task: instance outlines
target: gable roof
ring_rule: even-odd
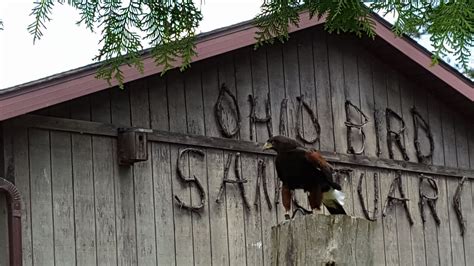
[[[95,63],[86,66],[31,82],[8,88],[0,91],[0,121],[14,117],[106,89],[112,87],[104,80],[94,78],[101,63]],[[375,32],[378,37],[409,58],[420,67],[466,98],[470,103],[474,102],[474,93],[473,82],[465,77],[455,69],[443,62],[431,67],[431,53],[410,38],[404,37],[396,37],[390,28],[390,24],[377,15],[373,15],[375,24]],[[193,57],[192,62],[198,61],[254,44],[257,29],[250,20],[234,25],[198,35],[196,46],[197,56]],[[154,60],[146,49],[143,54],[144,70],[143,74],[128,66],[123,66],[124,82],[128,82],[148,76],[159,73],[163,70],[163,66],[156,66]],[[294,32],[318,25],[323,24],[326,20],[314,18],[310,20],[307,12],[300,14],[299,27],[289,26],[289,32]],[[116,81],[112,81],[112,86],[117,85]],[[180,65],[179,60],[175,65]]]

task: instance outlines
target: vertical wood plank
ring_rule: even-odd
[[[377,219],[374,226],[374,234],[372,239],[373,243],[374,252],[374,265],[384,265],[385,263],[384,233],[383,220],[381,213],[382,213],[384,200],[385,195],[381,194],[381,178],[380,174],[375,182],[374,178],[375,173],[379,174],[376,169],[370,169],[366,171],[366,177],[365,177],[367,189],[367,209],[369,210],[369,214],[373,215],[375,194],[375,183],[377,181],[378,191],[378,213]]]
[[[76,134],[72,134],[72,155],[73,175],[74,197],[75,221],[76,255],[76,263],[82,265],[92,265],[97,263],[97,253],[95,209],[95,192],[93,170],[91,136]],[[90,97],[81,97],[71,108],[71,118],[81,120],[90,121],[91,117],[90,110]]]
[[[48,131],[36,129],[29,129],[29,136],[30,165],[31,187],[31,210],[33,249],[33,264],[38,265],[54,265],[54,249],[53,216],[51,182],[51,175],[50,140]]]
[[[425,247],[422,223],[420,215],[418,215],[420,210],[418,206],[419,198],[419,182],[417,176],[413,174],[405,174],[406,178],[402,181],[406,182],[407,195],[410,199],[408,204],[414,223],[410,228],[412,261],[413,265],[425,265]],[[418,161],[415,150],[414,141],[414,133],[415,129],[411,112],[411,108],[415,106],[414,88],[412,86],[405,77],[401,76],[399,78],[399,85],[401,104],[401,115],[405,122],[406,126],[404,143],[408,157],[413,163]],[[399,230],[404,230],[403,228],[399,227]],[[401,225],[406,227],[406,223]]]
[[[344,104],[345,100],[344,77],[344,73],[343,56],[341,50],[339,39],[333,34],[327,37],[328,56],[329,64],[330,83],[331,93],[331,99],[333,115],[335,150],[336,152],[345,153],[347,152],[346,129],[344,124],[345,118],[345,113]]]
[[[275,178],[275,170],[273,162],[273,158],[258,156],[258,159],[263,160],[266,166],[265,172],[268,192],[271,200],[272,209],[269,208],[265,199],[263,188],[264,185],[261,179],[259,192],[260,194],[259,208],[261,217],[261,228],[263,256],[263,265],[269,265],[271,261],[271,227],[275,225],[277,221],[277,213],[275,209],[276,205],[274,204]],[[268,100],[271,102],[273,96],[272,93],[269,89],[268,68],[268,61],[266,49],[261,49],[251,53],[252,73],[252,83],[253,93],[259,100],[259,104],[256,109],[256,113],[259,117],[263,117],[266,115],[265,108],[265,101]],[[256,136],[255,140],[261,143],[266,141],[269,137],[266,125],[256,125]],[[273,117],[274,112],[279,113],[279,109],[274,109],[271,104],[271,112]],[[254,195],[254,187],[250,186],[250,195]],[[279,121],[272,120],[272,125],[279,122]],[[272,133],[276,136],[276,131]]]
[[[285,86],[286,96],[288,100],[287,112],[288,130],[288,135],[290,138],[297,139],[296,125],[298,116],[298,104],[297,97],[301,96],[300,80],[299,76],[298,55],[298,39],[294,38],[291,38],[285,45],[283,51],[283,70]],[[303,207],[308,208],[308,202],[306,194],[302,190],[298,189],[298,190],[293,191],[293,196]]]
[[[176,262],[175,257],[176,253],[175,246],[175,242],[173,206],[174,203],[172,190],[171,169],[170,145],[163,143],[151,143],[152,155],[153,184],[155,199],[154,205],[155,211],[156,245],[157,261],[159,265],[174,265]],[[168,104],[166,83],[164,79],[156,75],[149,82],[149,96],[150,106],[151,128],[165,131],[169,130],[169,125]]]
[[[196,69],[191,69],[186,73],[185,84],[186,103],[187,115],[187,129],[189,134],[201,135],[205,135],[204,129],[205,127],[202,89],[201,82],[201,72]],[[192,212],[193,242],[195,265],[212,265],[211,250],[209,211],[208,201],[198,214]],[[197,177],[200,181],[206,194],[207,200],[209,200],[208,185],[208,179],[206,171],[206,158],[198,156],[194,154],[189,154],[189,175]],[[201,199],[199,192],[195,186],[191,186],[191,201],[193,205],[199,204]]]
[[[448,202],[446,188],[446,179],[437,177],[439,192],[437,207],[439,217],[441,222],[439,226],[437,227],[439,256],[439,265],[452,265],[451,254],[451,248],[450,241],[446,241],[450,238],[450,233],[448,213]],[[434,98],[432,94],[427,94],[426,96],[428,100],[428,118],[434,141],[433,165],[444,165],[444,155],[443,132],[441,117],[440,104],[438,100]]]
[[[136,265],[138,260],[137,255],[137,241],[135,227],[135,213],[134,190],[133,176],[132,169],[126,166],[119,166],[117,156],[117,140],[112,140],[113,154],[115,193],[116,228],[117,250],[117,260],[119,265]],[[127,126],[131,126],[130,116],[130,104],[129,91],[127,88],[124,90],[111,90],[111,116],[113,124]]]
[[[229,257],[231,265],[241,265],[245,264],[246,258],[244,211],[242,197],[237,185],[228,184],[225,190],[226,204],[226,208],[228,225]],[[232,54],[226,54],[219,60],[218,67],[218,73],[219,83],[226,83],[230,91],[237,97],[239,97],[236,91],[235,82],[235,70],[233,56]],[[229,179],[235,179],[235,171],[231,170],[235,168],[234,163],[232,163],[229,173]],[[224,152],[224,160],[227,160],[227,156],[236,154]]]
[[[397,225],[396,208],[392,207],[390,211],[386,215],[383,219],[383,228],[385,251],[385,265],[400,265],[399,250],[399,245],[397,237]],[[381,186],[380,187],[381,195],[382,207],[381,211],[383,211],[389,191],[392,182],[395,177],[394,173],[385,170],[381,170],[379,174]]]
[[[255,190],[257,179],[257,156],[246,154],[241,154],[241,176],[249,181],[244,185],[246,189],[246,196],[250,204],[250,209],[243,207],[244,215],[244,222],[246,245],[246,261],[247,265],[263,265],[262,238],[261,209],[253,205],[254,201]],[[259,97],[253,93],[253,85],[258,86],[261,93],[267,90],[262,83],[266,81],[265,54],[261,52],[253,53],[251,58],[249,49],[241,49],[235,53],[234,58],[235,63],[236,87],[240,107],[249,106],[248,97],[251,94],[257,98],[258,103],[257,110],[265,104],[266,95],[263,93],[263,97]],[[240,140],[250,140],[250,137],[255,141],[256,137],[256,126],[252,125],[253,134],[250,136],[249,112],[249,108],[245,108],[243,115],[244,119],[240,136]],[[255,76],[254,73],[260,75],[260,77]],[[257,115],[262,114],[262,112],[257,112]]]
[[[418,203],[420,202],[419,189],[419,180],[417,175],[413,174],[407,174],[406,183],[407,181],[407,195],[410,199],[409,204],[409,209],[414,222],[414,224],[410,227],[411,231],[412,260],[412,265],[426,265],[425,239],[422,222],[420,214],[420,209]],[[430,220],[433,220],[429,209],[425,208],[426,212],[425,217]],[[436,235],[436,231],[434,231],[429,233]],[[429,243],[432,245],[437,243]]]
[[[369,119],[369,123],[364,127],[364,131],[366,135],[364,154],[370,157],[377,157],[376,138],[377,136],[375,130],[374,112],[375,112],[374,92],[373,79],[372,68],[370,62],[373,59],[366,50],[359,50],[359,55],[357,59],[358,65],[359,86],[360,92],[360,106],[361,110]]]
[[[303,95],[305,101],[310,107],[318,119],[318,110],[316,104],[316,99],[317,99],[315,87],[315,72],[313,63],[314,58],[313,54],[311,32],[301,32],[294,36],[298,42],[297,48],[298,58],[298,65],[301,95]],[[300,120],[303,132],[303,136],[307,139],[313,139],[319,135],[313,125],[311,118],[306,111],[303,111],[301,115],[302,120]],[[305,145],[310,147],[319,149],[320,145],[320,140],[317,143]]]
[[[415,101],[414,93],[415,89],[409,82],[406,78],[400,75],[399,82],[400,95],[401,103],[401,112],[400,114],[404,120],[406,125],[405,135],[405,140],[404,142],[407,154],[409,158],[409,161],[414,162],[419,162],[416,156],[416,152],[414,144],[414,126],[413,119],[411,113],[411,108],[415,106]]]
[[[266,208],[266,205],[262,205],[262,201],[260,201],[258,206],[254,206],[255,198],[255,191],[257,180],[257,157],[249,154],[243,154],[242,156],[241,171],[243,178],[249,179],[246,185],[247,191],[247,197],[251,205],[249,210],[244,208],[245,214],[245,223],[246,245],[246,261],[247,265],[263,265],[263,244],[262,235],[261,208]]]
[[[452,203],[453,197],[459,180],[453,178],[449,178],[446,180],[447,192],[447,205],[450,233],[452,265],[465,265],[464,256],[464,249],[462,235],[461,237],[459,224]],[[451,167],[457,167],[456,139],[456,126],[453,121],[455,117],[452,111],[447,105],[442,104],[441,107],[442,119],[443,141],[444,145],[445,165]]]
[[[276,43],[275,44],[267,47],[268,84],[270,92],[270,98],[272,111],[273,131],[276,135],[280,135],[279,126],[280,128],[281,104],[286,97],[283,70],[282,44]],[[284,209],[281,203],[281,192],[278,196],[275,192],[275,201],[280,203],[276,205],[277,222],[284,220]],[[275,186],[281,186],[281,183],[278,178],[275,169],[274,172],[274,177]],[[283,118],[287,121],[286,113],[284,113]],[[287,125],[283,133],[287,134]]]
[[[249,49],[240,49],[234,53],[235,77],[235,93],[240,110],[242,119],[241,124],[239,138],[241,140],[251,141],[251,137],[255,140],[255,126],[252,126],[253,136],[250,136],[250,123],[249,125],[250,105],[248,99],[249,94],[253,94],[252,91],[252,71],[250,59],[250,53]],[[256,99],[260,100],[260,104],[264,104],[264,99]],[[231,69],[227,70],[231,72]],[[222,77],[221,73],[219,77]]]
[[[186,108],[186,101],[184,91],[184,85],[183,74],[173,71],[168,74],[167,84],[168,94],[170,132],[187,133]],[[176,248],[177,254],[187,254],[187,256],[176,256],[176,265],[190,265],[194,263],[193,248],[192,222],[190,211],[185,209],[175,208],[174,217]],[[190,202],[190,190],[188,186],[181,181],[176,172],[178,155],[179,151],[185,147],[175,146],[170,146],[173,191],[173,195],[177,195],[185,202]],[[183,168],[185,173],[188,173],[188,162],[184,159]]]
[[[439,259],[438,234],[437,225],[433,217],[429,212],[429,210],[425,209],[427,212],[425,217],[427,218],[424,224],[422,224],[423,230],[424,239],[425,247],[425,257],[426,265],[439,265]],[[428,98],[426,96],[427,92],[424,88],[414,87],[414,84],[409,84],[413,90],[415,106],[417,110],[423,118],[429,124],[428,102]],[[429,141],[420,128],[420,130],[418,133],[421,148],[423,153],[426,154],[429,150]],[[417,211],[414,216],[421,217],[419,213],[420,212],[419,208],[416,208]],[[419,191],[415,191],[418,195],[417,203],[419,199]],[[412,116],[409,123],[413,123],[413,118]],[[409,141],[414,143],[414,139],[409,139]],[[415,180],[418,184],[418,190],[419,188],[419,180]],[[431,128],[431,132],[433,133],[433,128]],[[414,217],[416,222],[418,220]],[[415,127],[414,130],[418,130]]]
[[[360,108],[360,95],[358,71],[357,60],[357,56],[356,58],[357,51],[351,47],[357,46],[347,37],[340,39],[342,51],[343,70],[344,82],[344,88],[345,100],[349,100],[351,103]],[[363,171],[355,170],[352,174],[348,184],[348,188],[345,192],[346,196],[346,201],[345,208],[351,212],[353,216],[362,217],[363,215],[360,203],[356,202],[358,179]],[[352,144],[355,150],[358,150],[362,145],[362,135],[358,134],[357,130],[353,130],[352,138]],[[350,118],[358,122],[361,122],[361,117],[357,115],[354,115]],[[343,118],[345,120],[338,122],[345,126],[343,121],[346,121],[347,117],[344,109]],[[348,153],[348,144],[346,138],[345,143],[346,150],[344,152]],[[344,108],[345,101],[341,104]],[[353,115],[358,113],[352,112]]]
[[[13,136],[11,135],[12,129],[8,122],[0,122],[0,177],[11,180],[14,176],[13,169],[14,164],[13,159],[14,155],[13,148]],[[8,214],[7,209],[8,207],[6,199],[6,194],[0,192],[0,228],[5,228],[4,230],[0,230],[0,265],[9,265],[9,253],[8,230],[5,229],[8,228]]]
[[[9,252],[8,230],[4,230],[8,228],[8,221],[7,206],[6,197],[4,193],[0,193],[0,228],[5,228],[1,230],[0,231],[0,266],[5,266],[9,265],[9,255],[8,250]]]
[[[71,265],[75,264],[75,239],[74,230],[75,226],[74,219],[74,200],[72,171],[71,144],[71,134],[62,132],[53,132],[50,133],[51,143],[51,172],[53,199],[54,240],[55,258],[55,265]]]
[[[117,258],[116,223],[115,219],[116,215],[115,210],[115,192],[113,156],[113,144],[112,139],[107,137],[92,136],[92,150],[95,200],[95,206],[97,249],[97,265],[117,265]],[[110,95],[110,91],[102,91],[92,97],[91,102],[91,120],[104,123],[111,123]]]
[[[137,250],[138,264],[151,265],[156,263],[155,221],[154,202],[153,179],[151,167],[152,157],[147,160],[135,163],[133,167],[135,206],[136,229],[137,239]],[[145,80],[139,80],[130,85],[130,97],[131,119],[132,127],[137,127],[150,128],[149,113],[148,87]],[[151,144],[147,142],[148,149],[151,149]]]
[[[378,123],[376,130],[376,134],[379,147],[378,156],[382,158],[389,158],[388,153],[388,149],[386,143],[386,127],[385,110],[387,106],[387,92],[386,77],[387,69],[385,65],[380,61],[378,59],[372,58],[372,66],[374,97],[374,108],[375,110],[373,115],[374,119],[374,124]]]
[[[283,67],[286,96],[288,99],[288,107],[287,111],[288,123],[288,137],[296,139],[297,134],[296,129],[297,108],[298,104],[297,98],[301,95],[299,75],[298,58],[298,40],[294,38],[290,38],[290,39],[285,45],[283,51]]]
[[[33,264],[33,252],[31,222],[31,200],[29,160],[28,129],[21,127],[13,129],[14,138],[13,139],[14,159],[14,167],[15,183],[22,196],[22,225],[23,265],[28,266]]]
[[[469,184],[465,182],[464,187],[461,196],[461,206],[465,221],[466,229],[462,238],[464,246],[464,254],[466,266],[467,265],[474,260],[474,255],[471,251],[474,247],[471,242],[474,240],[474,224],[474,216],[472,210],[472,196],[469,190]],[[467,124],[465,119],[459,113],[455,113],[455,118],[454,118],[456,137],[457,167],[463,169],[469,169],[469,161],[470,157],[469,150],[469,145],[467,135]]]
[[[333,115],[331,101],[331,92],[329,71],[329,67],[327,46],[326,33],[321,27],[314,30],[312,39],[313,45],[313,54],[314,74],[316,90],[316,101],[317,111],[321,128],[321,132],[320,149],[324,151],[335,151],[334,136]]]
[[[469,161],[470,169],[474,169],[474,124],[472,121],[468,122],[467,123],[468,126],[467,131],[468,140],[469,154]],[[469,243],[467,247],[468,247],[467,251],[468,250],[472,249],[474,246],[473,228],[474,224],[474,216],[471,211],[470,217],[471,219],[467,221],[469,224],[467,230],[471,230],[468,234],[468,239]],[[472,208],[474,208],[474,182],[470,180],[471,190],[470,192],[469,190],[469,186],[466,187],[467,193],[471,195],[472,199],[471,200]],[[472,258],[466,258],[466,262],[472,261]],[[471,255],[473,254],[468,254]]]
[[[216,203],[216,198],[218,194],[224,173],[224,160],[222,151],[215,149],[206,149],[206,159],[208,182],[208,192],[209,198],[208,205],[210,218],[211,253],[212,265],[229,265],[229,247],[227,227],[226,200],[224,195],[222,203]],[[219,87],[218,73],[215,60],[211,59],[203,62],[202,81],[203,101],[204,105],[205,133],[208,136],[219,136],[219,130],[216,125],[215,117],[213,112],[215,103],[218,97]]]
[[[398,204],[396,209],[395,209],[397,229],[397,235],[399,243],[398,248],[400,264],[403,265],[411,265],[412,261],[411,238],[410,225],[405,210],[401,204]],[[393,70],[389,68],[387,84],[388,107],[398,114],[403,118],[401,97],[399,75]],[[407,176],[403,174],[401,175],[402,182],[402,186],[408,198],[411,198],[407,190]],[[394,159],[403,160],[401,153],[393,144],[394,155]],[[407,130],[411,127],[405,122],[407,128],[403,134],[401,142],[403,146],[406,142]],[[392,119],[392,129],[396,130],[401,127],[397,125]]]

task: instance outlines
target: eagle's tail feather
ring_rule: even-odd
[[[343,207],[343,206],[340,205],[336,203],[337,204],[335,204],[330,207],[326,205],[325,205],[330,214],[334,215],[335,214],[341,214],[346,215],[346,213]]]
[[[331,214],[346,214],[346,213],[343,207],[345,198],[345,196],[343,192],[339,190],[335,189],[331,189],[327,192],[323,193],[323,203],[330,213]]]

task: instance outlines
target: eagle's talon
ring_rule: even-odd
[[[302,207],[298,207],[293,213],[291,219],[293,219],[296,215],[296,214],[299,210],[303,215],[312,214],[313,212],[306,209]]]

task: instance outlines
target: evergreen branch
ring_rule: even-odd
[[[34,4],[34,6],[30,15],[35,17],[34,22],[29,25],[27,29],[28,29],[29,33],[33,35],[33,43],[38,40],[43,36],[42,29],[46,29],[45,23],[50,21],[51,19],[50,17],[52,9],[54,5],[54,0],[37,0]]]
[[[100,5],[98,0],[88,0],[82,1],[78,0],[80,1],[71,1],[70,5],[80,10],[81,19],[76,23],[79,25],[83,22],[89,30],[90,29],[93,33],[94,29],[94,25],[97,20],[97,14],[99,10]]]
[[[469,71],[469,59],[471,56],[471,50],[474,46],[474,6],[468,2],[471,0],[460,0],[441,4],[431,9],[430,18],[431,24],[428,25],[427,32],[431,35],[430,40],[432,41],[434,49],[433,54],[433,62],[437,63],[440,58],[449,54],[453,54],[461,65],[461,66],[465,71]]]
[[[448,54],[454,55],[467,74],[473,71],[467,67],[473,45],[474,27],[474,7],[472,0],[442,1],[423,0],[413,1],[402,1],[398,0],[376,1],[367,7],[361,0],[265,0],[260,13],[254,21],[258,29],[256,35],[256,48],[264,43],[273,43],[275,39],[284,42],[289,38],[289,26],[293,25],[298,26],[300,14],[303,10],[308,10],[310,17],[326,17],[325,29],[330,32],[350,32],[360,37],[366,35],[373,38],[375,25],[370,11],[381,11],[397,14],[392,30],[398,35],[406,34],[415,37],[425,33],[430,34],[434,49],[433,62],[436,63],[439,58]],[[104,62],[96,75],[109,81],[115,78],[123,88],[124,77],[120,67],[127,64],[143,72],[143,65],[141,57],[142,41],[146,41],[152,48],[151,52],[156,64],[163,66],[162,74],[175,66],[176,61],[181,60],[181,70],[187,69],[195,55],[195,32],[203,16],[192,0],[168,0],[164,1],[148,0],[56,0],[60,4],[66,3],[80,12],[80,20],[76,23],[83,24],[92,31],[97,28],[101,29],[102,38],[100,42],[102,46],[94,60]],[[46,22],[51,20],[50,16],[55,0],[35,0],[31,14],[36,19],[28,27],[34,42],[42,37]],[[4,26],[0,19],[0,30]]]

